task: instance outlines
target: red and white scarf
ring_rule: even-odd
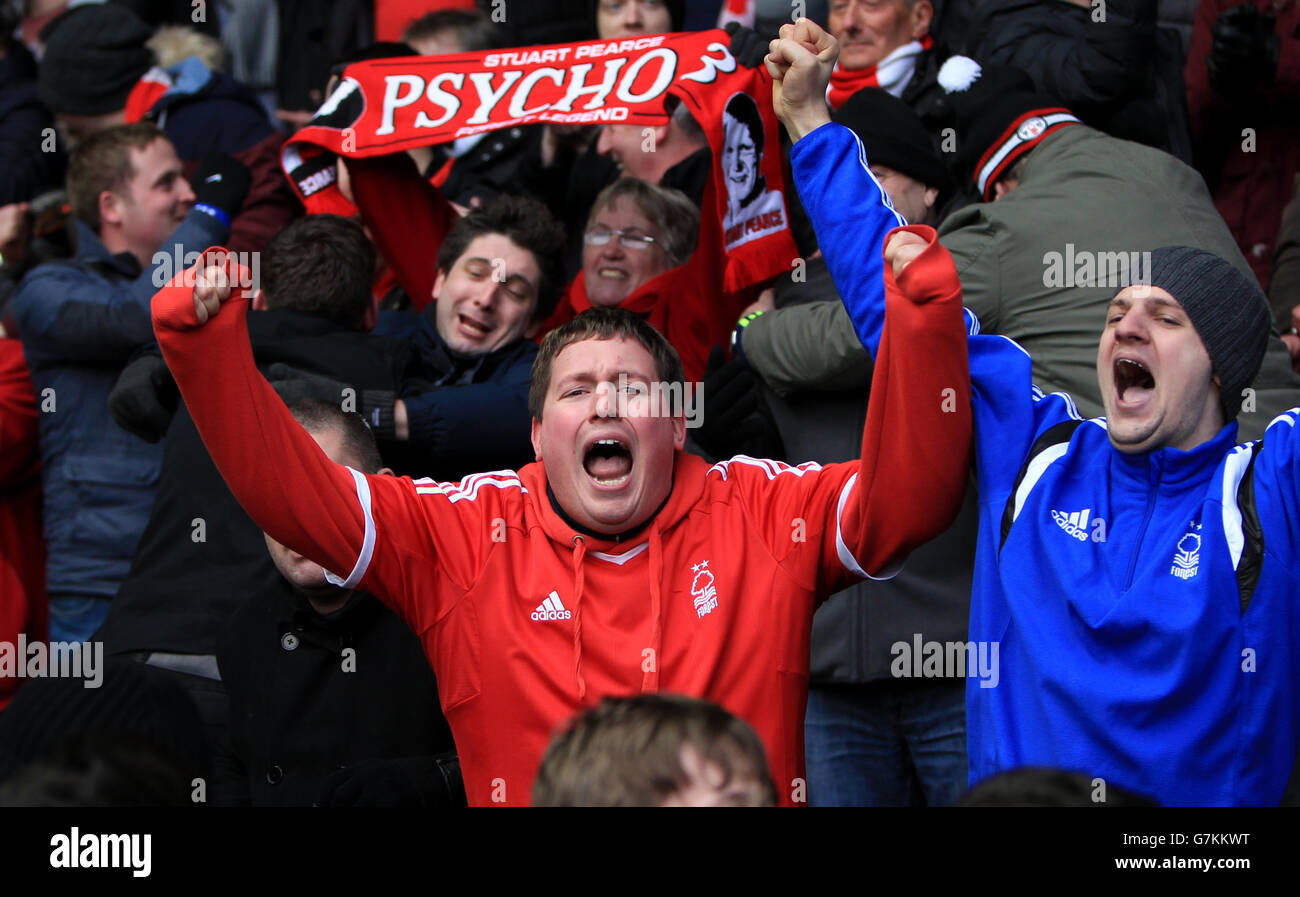
[[[856,92],[867,87],[883,88],[896,97],[900,95],[911,77],[916,65],[916,57],[933,46],[933,38],[927,34],[919,41],[914,40],[897,48],[878,63],[861,69],[845,70],[837,61],[827,91],[827,100],[833,111],[837,110]]]
[[[282,167],[310,212],[337,212],[347,207],[334,182],[335,156],[361,158],[394,153],[501,129],[542,122],[655,126],[667,122],[663,103],[669,94],[679,97],[704,130],[713,151],[712,209],[705,209],[705,226],[722,228],[724,215],[735,239],[726,239],[725,291],[740,291],[788,270],[796,252],[784,203],[782,161],[771,97],[772,81],[764,68],[750,69],[738,65],[728,50],[728,34],[714,31],[427,57],[406,57],[363,62],[347,67],[339,86],[307,125],[284,144]],[[740,93],[749,97],[761,116],[765,138],[757,169],[766,188],[760,213],[741,219],[727,213],[727,192],[721,168],[725,138],[723,109]]]

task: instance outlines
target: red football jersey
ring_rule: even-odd
[[[245,326],[246,300],[231,301],[207,324],[198,328],[191,292],[179,280],[156,295],[153,310],[159,343],[212,458],[246,511],[271,537],[336,572],[335,582],[373,593],[400,614],[424,644],[457,745],[469,799],[475,805],[527,804],[541,756],[557,726],[603,697],[662,690],[711,699],[754,725],[765,745],[773,778],[783,804],[803,801],[803,731],[813,610],[822,599],[869,572],[875,573],[943,530],[955,515],[965,488],[971,433],[965,334],[959,293],[932,295],[923,279],[906,298],[887,275],[889,317],[879,350],[860,462],[794,466],[741,456],[716,465],[678,451],[669,500],[640,533],[620,543],[579,534],[550,505],[543,464],[467,477],[458,484],[368,475],[332,463],[293,418],[254,366]]]

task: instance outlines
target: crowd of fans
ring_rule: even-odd
[[[378,158],[333,163],[344,214],[306,214],[281,167],[284,144],[332,94],[349,63],[707,29],[735,18],[738,4],[676,0],[214,0],[210,3],[13,1],[0,4],[0,803],[310,805],[902,805],[1097,803],[1093,776],[1107,776],[1116,802],[1280,803],[1290,772],[1266,774],[1190,729],[1179,749],[1220,765],[1205,790],[1180,790],[1113,741],[1116,763],[1088,768],[1089,750],[1052,756],[1051,737],[997,757],[1002,727],[1084,710],[1038,698],[1008,664],[1031,662],[1033,639],[971,597],[1000,576],[981,558],[1018,543],[1010,526],[1068,435],[1042,425],[1021,449],[1008,435],[1011,504],[979,441],[1020,412],[987,412],[1016,363],[978,344],[951,327],[944,358],[899,359],[949,312],[1019,344],[1039,394],[1066,393],[1070,419],[1116,415],[1109,388],[1156,389],[1155,363],[1099,362],[1097,340],[1125,283],[1102,276],[1104,259],[1181,301],[1213,364],[1220,426],[1284,450],[1272,424],[1300,401],[1300,9],[1297,0],[833,0],[798,5],[815,24],[790,26],[790,4],[752,0],[724,38],[737,62],[775,78],[782,145],[763,147],[763,122],[742,103],[726,107],[724,175],[754,191],[755,155],[782,153],[796,257],[782,277],[726,296],[708,191],[718,159],[688,105],[671,98],[659,126],[524,124]],[[636,425],[559,449],[593,384],[634,369],[643,355],[652,381],[701,383],[699,426]],[[1244,549],[1229,536],[1243,621],[1280,613],[1266,663],[1287,667],[1299,646],[1295,589],[1270,576],[1267,559],[1291,554],[1252,503]],[[978,635],[1002,643],[1004,705],[990,709],[972,671],[900,672],[898,646],[969,644]],[[1294,760],[1300,747],[1300,706],[1294,690],[1262,686],[1225,720]],[[104,688],[23,671],[18,644],[82,644]],[[928,388],[972,405],[976,437],[929,439],[946,420],[898,410]],[[898,310],[940,278],[936,252],[951,260],[961,293],[928,322]],[[731,625],[704,648],[666,610],[670,566],[691,620]],[[1117,671],[1113,704],[1196,701]],[[1074,606],[1075,587],[1024,567],[1041,602]],[[237,331],[218,275],[251,285],[247,321]],[[1109,540],[1137,557],[1168,552],[1143,541],[1143,526],[1100,531]],[[888,435],[952,444],[918,449],[906,469],[889,467]],[[630,481],[638,492],[618,517],[593,498]],[[1184,667],[1189,658],[1173,647],[1139,656],[1138,665]],[[1176,524],[1209,543],[1210,522],[1180,505]],[[866,493],[872,470],[899,491],[893,507]],[[698,557],[672,543],[686,530],[710,533]],[[719,600],[744,605],[751,618],[707,617]],[[923,489],[910,476],[930,463],[952,468]],[[1066,525],[1098,542],[1081,504]],[[589,350],[593,342],[634,347],[616,359]],[[447,510],[413,511],[403,490]],[[254,366],[280,400],[243,375]],[[575,684],[561,697],[552,664]],[[916,245],[883,237],[901,224]],[[1195,553],[1175,537],[1184,572]]]

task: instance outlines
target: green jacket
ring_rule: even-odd
[[[1166,153],[1079,125],[1064,128],[1043,140],[1027,157],[1018,187],[997,202],[969,205],[952,214],[939,229],[940,242],[952,253],[963,287],[965,305],[979,316],[983,332],[1002,334],[1018,342],[1032,357],[1034,381],[1044,392],[1063,391],[1073,396],[1083,417],[1104,415],[1096,373],[1097,348],[1107,305],[1125,269],[1150,271],[1141,253],[1167,245],[1190,245],[1218,254],[1252,277],[1251,270],[1214,206],[1199,173]],[[830,301],[777,310],[754,320],[743,332],[743,355],[777,393],[856,388],[868,382],[870,363],[840,302]],[[1292,373],[1288,351],[1274,334],[1252,397],[1245,399],[1239,420],[1242,439],[1259,438],[1273,417],[1300,401],[1300,378]]]

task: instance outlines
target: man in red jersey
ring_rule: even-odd
[[[519,470],[471,475],[458,484],[368,476],[330,462],[292,418],[253,365],[245,331],[245,304],[214,284],[221,270],[210,267],[195,289],[178,279],[154,297],[154,319],[160,345],[205,442],[236,497],[271,537],[324,566],[337,584],[370,592],[391,606],[420,637],[438,678],[443,705],[460,753],[470,803],[525,803],[543,750],[558,724],[605,696],[664,690],[712,699],[752,724],[763,739],[782,803],[803,801],[803,734],[811,620],[819,602],[858,577],[881,573],[950,523],[961,497],[971,429],[960,294],[935,295],[924,282],[893,289],[859,462],[798,467],[740,456],[713,466],[683,451],[685,419],[663,384],[681,384],[677,355],[649,325],[622,309],[593,309],[547,336],[534,369],[531,399],[536,462]],[[897,262],[907,233],[892,242],[886,259]],[[266,465],[267,458],[297,459],[295,464]],[[899,489],[902,482],[922,482],[920,490]]]
[[[557,725],[605,697],[663,690],[713,700],[750,723],[762,738],[782,804],[803,802],[803,735],[812,615],[819,602],[858,577],[889,574],[908,552],[948,526],[962,498],[971,439],[969,382],[960,291],[902,270],[926,243],[914,233],[896,233],[885,249],[887,309],[859,462],[794,466],[740,456],[713,466],[684,451],[680,361],[656,330],[620,309],[592,309],[547,335],[535,364],[530,399],[537,462],[518,470],[471,475],[457,484],[367,475],[332,463],[300,428],[253,365],[245,329],[246,303],[223,284],[237,282],[229,260],[216,249],[193,287],[180,276],[153,299],[154,332],[216,466],[251,517],[273,538],[325,567],[338,585],[366,590],[391,606],[423,641],[458,748],[470,804],[527,804],[540,759]],[[813,84],[804,53],[785,79],[787,95]]]

